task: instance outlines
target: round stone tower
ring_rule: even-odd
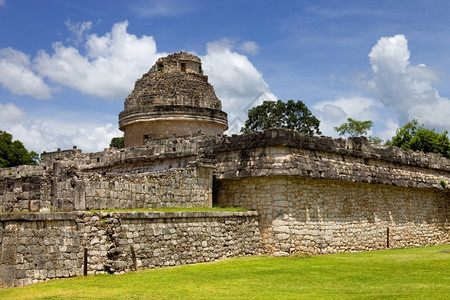
[[[124,132],[125,147],[144,145],[148,139],[190,135],[200,131],[204,134],[209,135],[221,134],[228,129],[226,113],[222,111],[221,101],[216,96],[212,85],[208,83],[208,77],[202,74],[201,61],[197,56],[184,52],[178,52],[159,59],[154,66],[135,83],[135,88],[125,100],[124,109],[119,115],[119,129]]]

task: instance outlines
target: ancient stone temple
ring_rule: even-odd
[[[221,134],[228,128],[227,121],[227,114],[223,112],[221,102],[216,96],[213,88],[208,82],[208,77],[203,74],[200,59],[194,55],[184,52],[178,52],[159,59],[148,73],[144,74],[141,79],[137,80],[134,89],[125,101],[124,109],[119,116],[119,127],[124,133],[125,147],[144,145],[150,138],[160,138],[174,136],[184,136],[200,132],[209,135]]]
[[[110,148],[100,152],[84,153],[78,148],[42,153],[40,165],[0,169],[0,288],[25,285],[49,279],[99,273],[122,273],[132,270],[211,261],[224,258],[260,254],[286,256],[298,252],[317,254],[420,246],[449,243],[450,190],[445,183],[450,183],[450,160],[435,154],[428,154],[372,144],[364,137],[346,139],[306,135],[292,130],[274,129],[242,135],[223,135],[227,127],[227,116],[221,109],[221,103],[201,70],[200,60],[195,55],[179,52],[160,59],[136,84],[119,116],[120,128],[124,131],[126,147],[122,149]],[[239,206],[247,211],[155,212],[156,207],[213,207]]]

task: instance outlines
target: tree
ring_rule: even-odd
[[[265,101],[260,105],[253,108],[248,111],[248,117],[245,123],[245,126],[241,128],[241,132],[248,133],[255,131],[260,131],[272,128],[285,128],[294,130],[311,135],[316,134],[321,134],[319,128],[320,122],[316,117],[312,115],[310,111],[304,103],[300,100],[296,102],[292,100],[285,102],[279,100],[277,101]]]
[[[334,127],[334,130],[340,134],[342,136],[348,134],[353,137],[359,136],[363,136],[367,135],[370,130],[373,126],[373,122],[369,120],[365,121],[360,121],[350,118],[348,118],[346,123],[344,123],[338,127]],[[380,144],[384,141],[380,138],[375,136],[369,136],[368,139],[369,142],[377,144]]]
[[[334,127],[334,130],[340,134],[342,136],[348,134],[353,137],[359,136],[363,136],[367,135],[367,134],[373,126],[373,122],[369,120],[367,121],[358,121],[351,118],[348,118],[346,123],[344,123],[338,127]]]
[[[12,167],[20,165],[36,165],[38,162],[38,154],[33,151],[29,152],[24,146],[23,143],[17,140],[15,141],[12,140],[12,135],[4,131],[0,131],[0,168]]]
[[[369,142],[380,145],[383,143],[383,139],[379,138],[381,137],[373,136],[369,136],[368,139]]]
[[[423,124],[419,125],[418,121],[415,119],[403,126],[403,127],[396,130],[396,135],[392,139],[392,141],[387,141],[386,145],[396,146],[405,149],[410,149],[415,151],[430,152],[437,153],[447,158],[450,158],[450,142],[447,131],[441,134],[438,133],[433,130],[426,129]]]
[[[111,141],[109,146],[111,147],[120,148],[118,149],[123,148],[124,148],[124,137],[113,137]]]

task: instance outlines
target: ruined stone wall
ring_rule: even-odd
[[[111,266],[113,271],[126,271],[135,269],[130,258],[130,247],[134,247],[137,258],[138,267],[147,268],[213,261],[218,259],[258,254],[261,250],[260,239],[256,212],[237,212],[233,213],[217,212],[184,212],[182,213],[167,213],[154,217],[150,214],[135,213],[126,215],[122,214],[121,219],[112,219],[108,221],[115,247],[110,250],[115,259]]]
[[[111,209],[118,208],[123,209],[155,207],[212,207],[212,168],[202,167],[188,167],[180,169],[172,169],[166,172],[154,173],[144,173],[131,175],[115,174],[108,174],[102,175],[97,173],[85,174],[80,183],[80,191],[73,197],[77,200],[76,209]]]
[[[212,207],[212,166],[205,164],[189,164],[189,161],[181,160],[181,167],[177,167],[176,161],[173,166],[169,161],[157,168],[150,163],[124,164],[117,166],[112,166],[98,162],[97,167],[84,169],[74,161],[70,160],[68,162],[60,161],[47,166],[32,167],[28,166],[25,173],[22,167],[3,170],[0,176],[0,213],[15,212],[64,211],[98,209],[111,209],[163,207]]]
[[[389,226],[390,246],[394,248],[420,246],[446,243],[450,243],[449,224],[449,199],[450,195],[448,191],[390,186],[386,185],[315,179],[287,176],[271,176],[267,177],[230,179],[218,180],[215,184],[216,195],[214,203],[224,206],[242,206],[248,209],[257,210],[260,215],[261,236],[265,251],[270,254],[283,255],[299,251],[317,254],[347,251],[361,251],[385,249],[387,244],[387,230]]]
[[[217,161],[215,174],[218,179],[224,179],[269,176],[296,176],[313,178],[389,185],[398,186],[437,189],[442,189],[440,179],[450,182],[450,160],[435,154],[430,154],[408,151],[394,147],[388,147],[371,144],[364,137],[345,140],[310,136],[287,130],[268,130],[252,134],[224,138],[214,150]]]
[[[0,213],[38,211],[42,208],[51,206],[50,205],[49,199],[43,195],[49,192],[49,185],[44,175],[44,168],[41,166],[20,166],[18,167],[0,169]]]
[[[80,235],[76,228],[75,214],[17,214],[15,215],[0,215],[0,248],[1,252],[0,271],[0,288],[25,285],[49,279],[76,276],[82,274],[83,253],[80,246]]]
[[[93,274],[109,272],[118,273],[135,270],[130,247],[134,248],[138,268],[151,268],[170,265],[177,265],[216,260],[223,258],[258,254],[260,250],[258,220],[256,212],[191,212],[169,213],[94,213],[72,212],[67,213],[16,214],[0,215],[0,288],[24,285],[55,278],[78,276],[83,274],[84,249],[88,249],[88,273]]]

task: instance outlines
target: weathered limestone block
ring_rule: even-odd
[[[386,228],[390,228],[391,247],[406,247],[446,243],[450,242],[448,219],[449,194],[445,191],[426,189],[386,186],[379,184],[359,183],[292,177],[262,177],[225,180],[218,180],[215,185],[218,192],[214,202],[218,205],[227,206],[239,205],[249,209],[256,209],[261,216],[260,225],[263,246],[268,253],[276,255],[287,255],[292,252],[303,251],[313,253],[332,253],[346,251],[365,251],[386,248]],[[263,191],[282,184],[288,192],[274,195]]]

